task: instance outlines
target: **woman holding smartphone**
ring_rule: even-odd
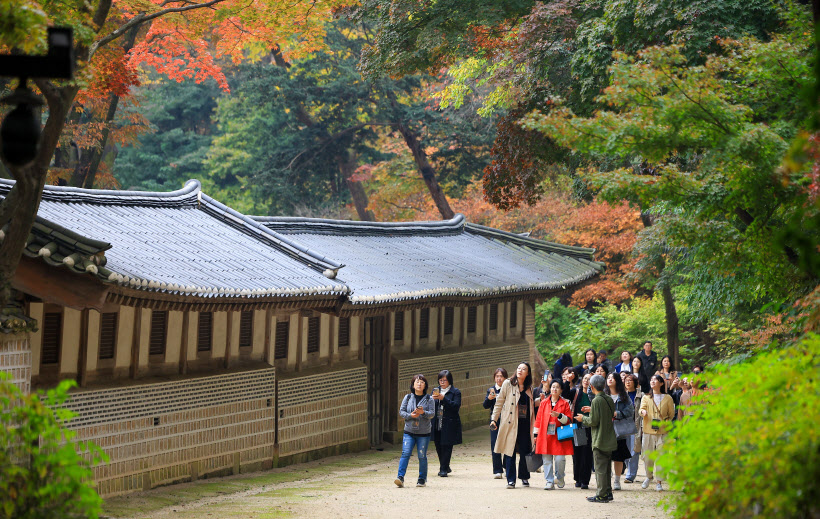
[[[517,368],[515,376],[505,381],[496,399],[492,414],[490,425],[491,429],[498,429],[498,435],[495,447],[495,452],[504,455],[504,462],[507,480],[507,489],[515,489],[516,471],[516,452],[520,456],[518,467],[518,474],[524,486],[529,486],[529,479],[530,475],[526,462],[525,456],[532,451],[534,440],[533,436],[534,416],[531,369],[528,362],[522,362]]]
[[[432,429],[432,436],[439,459],[440,469],[438,473],[438,477],[447,477],[451,471],[450,462],[454,445],[462,444],[462,426],[459,413],[461,402],[461,392],[453,386],[453,376],[449,370],[442,370],[438,375],[439,386],[433,390],[432,398],[435,402],[435,417]]]
[[[669,355],[665,355],[661,360],[660,364],[661,366],[660,370],[656,372],[656,375],[660,375],[664,379],[665,387],[665,393],[669,394],[671,382],[677,378],[677,372],[672,369],[671,357]]]
[[[402,449],[397,478],[394,482],[400,488],[404,486],[404,479],[413,447],[416,448],[419,461],[419,475],[417,483],[417,487],[424,487],[427,479],[427,450],[429,445],[431,428],[431,421],[435,414],[434,402],[426,393],[428,384],[425,377],[421,374],[417,374],[412,378],[410,386],[411,392],[403,398],[399,411],[400,416],[404,419],[404,429]]]
[[[655,475],[659,476],[655,487],[658,492],[663,490],[658,467],[654,467],[654,462],[651,458],[650,453],[662,447],[667,434],[665,428],[674,416],[675,408],[673,400],[666,392],[664,378],[660,375],[653,375],[650,380],[652,394],[642,398],[639,412],[643,419],[643,431],[642,450],[647,476],[641,486],[646,489],[653,480]],[[653,476],[653,468],[657,469]]]
[[[508,377],[507,371],[503,368],[496,368],[494,375],[494,379],[495,385],[489,388],[483,404],[484,409],[490,410],[494,407],[496,398],[500,391],[503,383]],[[495,452],[495,446],[499,430],[490,428],[490,434],[491,452],[492,458],[494,479],[501,479],[503,476],[503,464],[502,455]]]
[[[583,430],[587,439],[586,445],[575,447],[573,454],[573,473],[576,488],[587,489],[591,478],[593,465],[591,428],[580,426]],[[589,416],[591,409],[591,391],[589,383],[592,374],[588,373],[583,376],[581,383],[573,397],[573,416],[580,414],[585,416]]]

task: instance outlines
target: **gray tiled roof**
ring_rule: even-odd
[[[411,302],[431,298],[467,298],[508,297],[525,293],[535,296],[568,288],[601,273],[604,265],[593,261],[593,249],[559,245],[468,223],[461,214],[449,221],[392,223],[359,222],[300,218],[248,217],[202,194],[199,182],[190,180],[183,189],[165,193],[85,189],[47,186],[25,253],[78,272],[93,274],[107,282],[134,289],[211,298],[307,296],[349,296],[342,302],[355,306]],[[0,197],[6,195],[14,183],[0,178]]]
[[[387,303],[438,297],[487,297],[534,291],[553,291],[565,289],[599,274],[603,269],[603,264],[593,261],[594,249],[567,246],[529,238],[495,229],[467,223],[463,215],[457,215],[453,220],[433,222],[381,223],[282,217],[252,217],[270,229],[289,236],[312,249],[331,252],[335,258],[347,266],[339,272],[338,278],[350,287],[349,303],[355,304]]]
[[[83,189],[46,186],[26,252],[30,256],[39,256],[53,265],[63,265],[77,271],[95,274],[107,281],[136,289],[210,297],[256,297],[346,293],[349,289],[337,280],[329,279],[321,272],[339,268],[341,264],[301,246],[202,194],[199,182],[190,180],[183,189],[167,193]],[[4,196],[13,186],[13,182],[0,179],[0,196]]]

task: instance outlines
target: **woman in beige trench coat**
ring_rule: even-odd
[[[534,418],[531,369],[529,363],[523,361],[518,367],[514,376],[503,382],[501,389],[496,399],[491,418],[491,428],[498,428],[498,434],[495,446],[495,452],[504,455],[504,462],[507,478],[507,488],[514,488],[516,477],[516,451],[520,457],[518,465],[518,474],[524,486],[529,486],[529,479],[530,475],[525,458],[526,454],[530,453],[534,444],[533,432]]]

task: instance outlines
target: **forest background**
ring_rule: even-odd
[[[75,26],[81,67],[75,83],[36,83],[47,100],[46,147],[32,169],[44,182],[94,188],[173,190],[195,177],[210,195],[246,213],[387,221],[449,218],[459,211],[473,222],[552,241],[596,248],[607,273],[563,300],[553,299],[537,306],[537,346],[548,362],[567,350],[578,363],[585,348],[637,351],[649,339],[685,372],[698,362],[719,373],[726,365],[765,363],[772,351],[802,352],[816,371],[820,260],[820,118],[818,114],[817,1],[727,0],[555,0],[379,0],[276,3],[217,0],[199,3],[164,0],[77,2],[0,0],[3,45],[31,52],[43,49],[42,39],[30,37],[52,22]],[[0,226],[12,219],[9,202],[0,206]],[[9,167],[4,176],[22,177]]]

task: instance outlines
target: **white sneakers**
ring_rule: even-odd
[[[502,479],[503,475],[502,473],[495,473],[494,475],[494,479]]]
[[[612,486],[613,490],[621,490],[621,484],[619,479],[614,480],[614,481]]]
[[[547,481],[545,484],[544,489],[545,490],[551,490],[554,488],[552,482]]]
[[[655,490],[659,492],[662,491],[663,491],[662,483],[660,481],[658,482],[657,482]]]
[[[650,477],[647,477],[643,482],[641,485],[642,490],[643,489],[647,489],[648,488],[650,483],[652,482],[654,478]]]

